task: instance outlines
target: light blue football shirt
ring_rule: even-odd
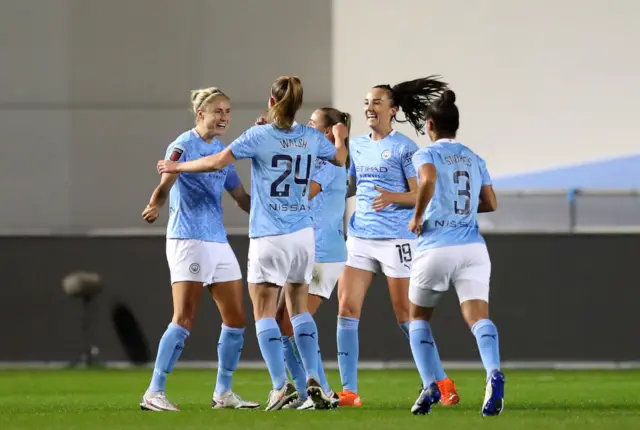
[[[348,174],[356,177],[356,209],[350,220],[348,231],[348,235],[365,239],[415,239],[416,237],[407,227],[413,213],[413,207],[403,206],[392,204],[380,211],[375,211],[372,207],[373,201],[380,193],[373,188],[377,186],[392,192],[410,192],[407,180],[416,176],[412,161],[412,156],[419,148],[414,141],[398,131],[394,130],[383,139],[378,141],[372,140],[369,135],[360,136],[351,140],[350,145],[351,166]]]
[[[254,238],[287,234],[313,226],[312,212],[308,198],[309,182],[317,158],[329,160],[336,156],[336,148],[321,132],[305,125],[295,124],[291,130],[280,130],[272,124],[253,126],[228,146],[236,159],[250,158],[252,175],[251,186],[251,207],[249,227],[249,237]]]
[[[347,253],[344,235],[344,217],[347,187],[347,175],[346,168],[334,165],[324,160],[318,159],[316,163],[316,170],[312,175],[311,179],[322,187],[322,191],[314,197],[311,202],[314,220],[315,245],[315,261],[319,263],[344,262],[347,258]]]
[[[423,218],[422,232],[418,239],[418,251],[442,247],[475,243],[485,243],[478,226],[477,217],[481,186],[491,185],[491,179],[486,167],[485,161],[466,146],[452,139],[440,139],[428,147],[420,150],[413,157],[413,163],[417,172],[423,164],[434,164],[437,174],[434,194],[428,205]]]
[[[217,172],[199,173],[181,173],[170,191],[169,204],[169,217],[167,229],[167,239],[194,239],[213,242],[227,243],[226,231],[223,225],[223,211],[221,203],[223,190],[231,191],[241,185],[241,181],[233,166],[229,165]],[[165,159],[175,161],[188,161],[219,153],[225,149],[225,145],[215,138],[210,144],[206,142],[193,130],[189,130],[178,137],[167,149]]]

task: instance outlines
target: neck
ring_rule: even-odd
[[[197,124],[194,129],[199,136],[206,142],[209,143],[213,140],[216,135],[215,133],[211,132],[207,129],[201,124]]]
[[[375,141],[381,140],[388,136],[393,130],[393,129],[390,124],[389,126],[382,128],[371,128],[372,131],[371,135],[371,139]]]
[[[442,139],[455,139],[455,134],[444,134],[440,135],[435,135],[435,141]]]

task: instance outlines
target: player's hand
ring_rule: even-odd
[[[264,125],[268,123],[268,111],[264,111],[256,120],[255,125]]]
[[[175,162],[167,160],[160,160],[157,165],[157,169],[160,174],[165,173],[179,173],[178,168],[178,162]]]
[[[148,204],[150,205],[147,205],[142,213],[142,216],[145,221],[151,224],[157,220],[159,216],[159,212],[158,208],[154,205]]]
[[[347,127],[344,124],[340,123],[336,123],[332,128],[332,132],[335,138],[339,138],[343,140],[347,138],[349,134]]]
[[[413,217],[409,223],[409,227],[410,231],[411,231],[417,235],[421,234],[422,228],[422,220],[418,218],[414,217]]]
[[[392,193],[384,189],[374,185],[374,189],[380,193],[379,195],[374,198],[372,206],[373,210],[379,211],[383,209],[393,203],[392,198]]]

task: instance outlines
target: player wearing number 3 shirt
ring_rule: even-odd
[[[277,410],[294,400],[297,395],[294,387],[287,379],[281,333],[275,318],[278,288],[287,285],[285,291],[297,346],[306,371],[307,393],[312,400],[316,409],[326,409],[333,403],[321,387],[318,369],[318,343],[317,326],[307,307],[308,285],[311,281],[315,257],[315,244],[312,214],[308,197],[311,176],[318,158],[342,166],[346,163],[347,152],[344,142],[348,132],[343,124],[334,125],[335,146],[318,130],[294,122],[294,117],[302,104],[303,96],[302,82],[296,77],[283,76],[272,84],[269,101],[268,124],[254,126],[244,133],[219,154],[184,163],[159,162],[159,171],[198,172],[219,170],[239,159],[251,159],[251,202],[249,231],[250,241],[247,274],[250,293],[253,302],[258,342],[272,380],[272,386],[266,410]]]

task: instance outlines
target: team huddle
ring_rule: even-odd
[[[174,316],[160,341],[152,379],[139,405],[143,410],[178,411],[165,395],[166,378],[179,358],[192,328],[203,287],[207,287],[219,310],[223,321],[218,346],[218,373],[212,401],[213,408],[257,409],[260,404],[245,400],[232,390],[232,381],[244,343],[245,317],[242,301],[242,273],[223,226],[221,200],[224,189],[250,217],[247,281],[253,308],[257,337],[272,383],[265,410],[293,409],[314,410],[363,406],[358,389],[359,318],[367,291],[378,270],[385,274],[396,320],[408,339],[423,387],[411,410],[415,414],[428,414],[433,404],[456,405],[460,400],[454,383],[444,371],[429,322],[442,295],[453,285],[459,298],[462,315],[474,335],[487,375],[482,415],[497,416],[503,410],[505,377],[500,369],[498,333],[488,313],[491,262],[477,223],[477,213],[494,211],[498,205],[484,160],[455,139],[460,120],[454,92],[436,77],[373,87],[366,96],[363,110],[371,133],[349,139],[350,115],[333,108],[317,109],[305,126],[294,121],[303,101],[303,87],[298,77],[281,77],[272,84],[267,113],[227,147],[218,140],[230,125],[231,99],[216,87],[191,92],[196,126],[175,139],[158,165],[161,179],[142,215],[150,224],[158,218],[160,209],[169,200],[166,252],[171,276]],[[338,286],[337,348],[342,390],[335,393],[327,382],[318,343],[318,330],[313,316],[323,302]],[[421,150],[413,140],[392,128],[401,109],[405,119],[418,133],[428,133],[433,144]],[[251,191],[247,193],[233,166],[235,160],[251,159]],[[356,195],[356,210],[349,222],[346,243],[343,222],[346,198]]]

